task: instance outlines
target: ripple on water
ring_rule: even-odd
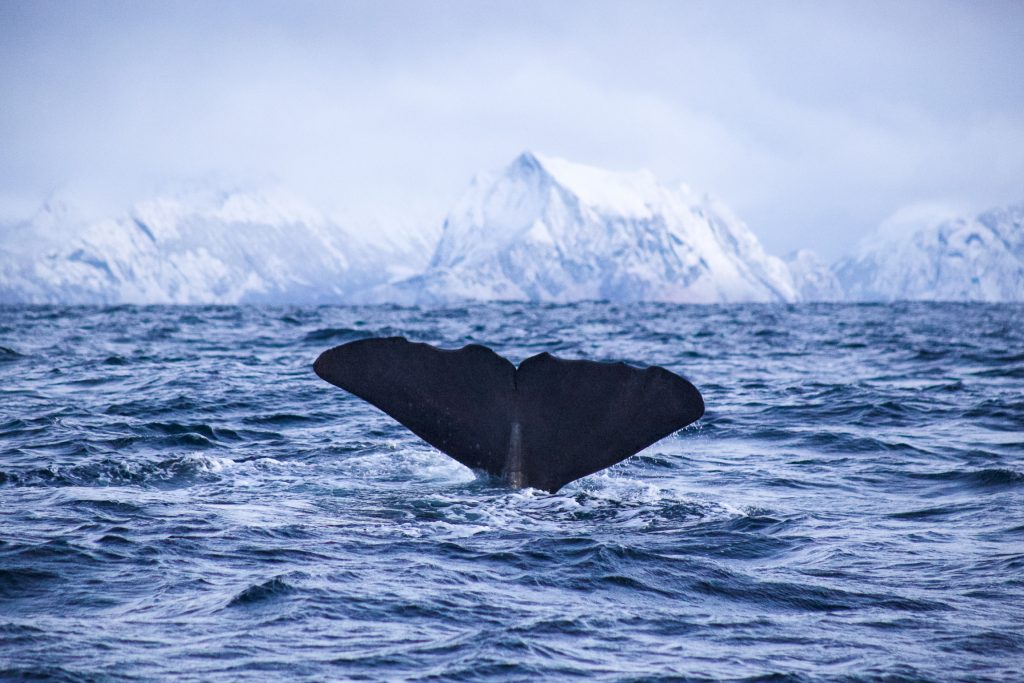
[[[1024,555],[1024,400],[1024,307],[929,304],[682,306],[592,303],[575,305],[483,304],[428,310],[398,307],[4,307],[0,336],[0,678],[113,679],[491,679],[1014,680],[1021,643]],[[610,469],[550,493],[510,489],[439,454],[376,410],[319,381],[309,368],[319,352],[350,340],[397,334],[450,348],[486,342],[516,362],[546,349],[570,357],[656,362],[688,376],[703,390],[709,410],[701,423]]]
[[[194,453],[155,462],[142,462],[127,460],[104,459],[79,466],[52,465],[48,467],[12,472],[0,472],[0,483],[16,486],[116,486],[128,484],[162,486],[177,484],[188,485],[197,477],[216,475],[235,464],[233,460]]]
[[[262,583],[251,585],[240,592],[228,603],[227,607],[241,607],[264,603],[295,592],[295,588],[281,577],[275,577]]]
[[[4,346],[0,346],[0,363],[16,361],[25,357],[13,349]]]
[[[331,342],[335,344],[342,344],[351,341],[367,338],[374,336],[370,331],[364,330],[345,328],[323,328],[308,332],[303,336],[303,341],[308,342]]]

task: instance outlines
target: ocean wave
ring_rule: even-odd
[[[292,678],[634,679],[660,676],[684,679],[1012,679],[1023,582],[1024,405],[1018,367],[1024,342],[1020,308],[929,304],[703,306],[503,303],[430,310],[396,307],[5,307],[0,356],[0,656],[7,678],[150,679],[181,674],[204,680]],[[319,381],[309,367],[317,351],[354,339],[394,333],[452,348],[481,341],[518,360],[552,348],[561,355],[660,364],[691,377],[705,396],[708,411],[699,423],[606,470],[573,482],[556,493],[510,489],[500,480],[471,471],[427,445],[377,409]]]
[[[0,483],[10,486],[99,486],[188,484],[195,477],[216,476],[235,465],[234,460],[199,454],[189,454],[154,462],[141,462],[130,460],[103,459],[86,464],[71,466],[54,465],[22,471],[0,471]]]
[[[913,473],[909,475],[914,478],[940,482],[952,482],[973,489],[997,489],[1014,488],[1024,486],[1024,472],[1001,468],[988,468],[979,470],[953,470],[931,473]]]
[[[273,600],[294,592],[294,588],[281,577],[275,577],[262,583],[251,585],[238,593],[228,602],[227,607],[249,606]]]
[[[332,342],[338,344],[371,337],[372,333],[366,330],[346,328],[322,328],[305,333],[302,341],[309,342]]]

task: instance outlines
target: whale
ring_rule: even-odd
[[[554,493],[568,483],[618,463],[701,418],[705,409],[702,394],[689,380],[659,366],[639,367],[620,362],[560,359],[545,352],[527,358],[517,366],[484,345],[471,344],[459,349],[444,349],[398,337],[360,339],[323,351],[313,364],[315,375],[380,409],[429,444],[472,470],[481,470],[517,488],[530,487]]]

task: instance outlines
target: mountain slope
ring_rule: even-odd
[[[843,289],[834,272],[818,254],[808,249],[800,249],[788,255],[785,260],[793,279],[800,301],[827,302],[842,301],[845,297]]]
[[[387,279],[386,256],[377,249],[357,243],[311,207],[282,191],[260,192],[192,192],[143,201],[121,216],[97,221],[80,220],[66,204],[51,202],[28,223],[7,228],[0,235],[0,301],[34,303],[179,303],[320,302],[343,301],[349,292]]]
[[[370,298],[427,304],[465,300],[525,300],[561,302],[592,299],[623,301],[645,300],[701,303],[739,301],[793,301],[797,296],[789,271],[780,259],[767,255],[752,232],[720,202],[695,196],[686,188],[672,189],[662,186],[648,173],[622,174],[524,153],[495,178],[478,178],[448,216],[431,264],[422,275],[376,290]]]
[[[836,264],[835,271],[850,300],[953,300],[976,301],[1024,301],[1024,203],[1006,208],[987,211],[976,216],[898,226],[884,226],[863,241],[854,255]]]

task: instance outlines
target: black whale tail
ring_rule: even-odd
[[[444,350],[394,337],[359,340],[323,352],[313,365],[317,376],[375,405],[430,444],[469,467],[503,477],[515,486],[530,486],[554,492],[571,481],[613,465],[700,418],[705,410],[700,392],[687,380],[660,367],[637,368],[625,364],[556,359],[545,352],[527,359],[518,367],[484,346],[470,345],[458,350]]]

